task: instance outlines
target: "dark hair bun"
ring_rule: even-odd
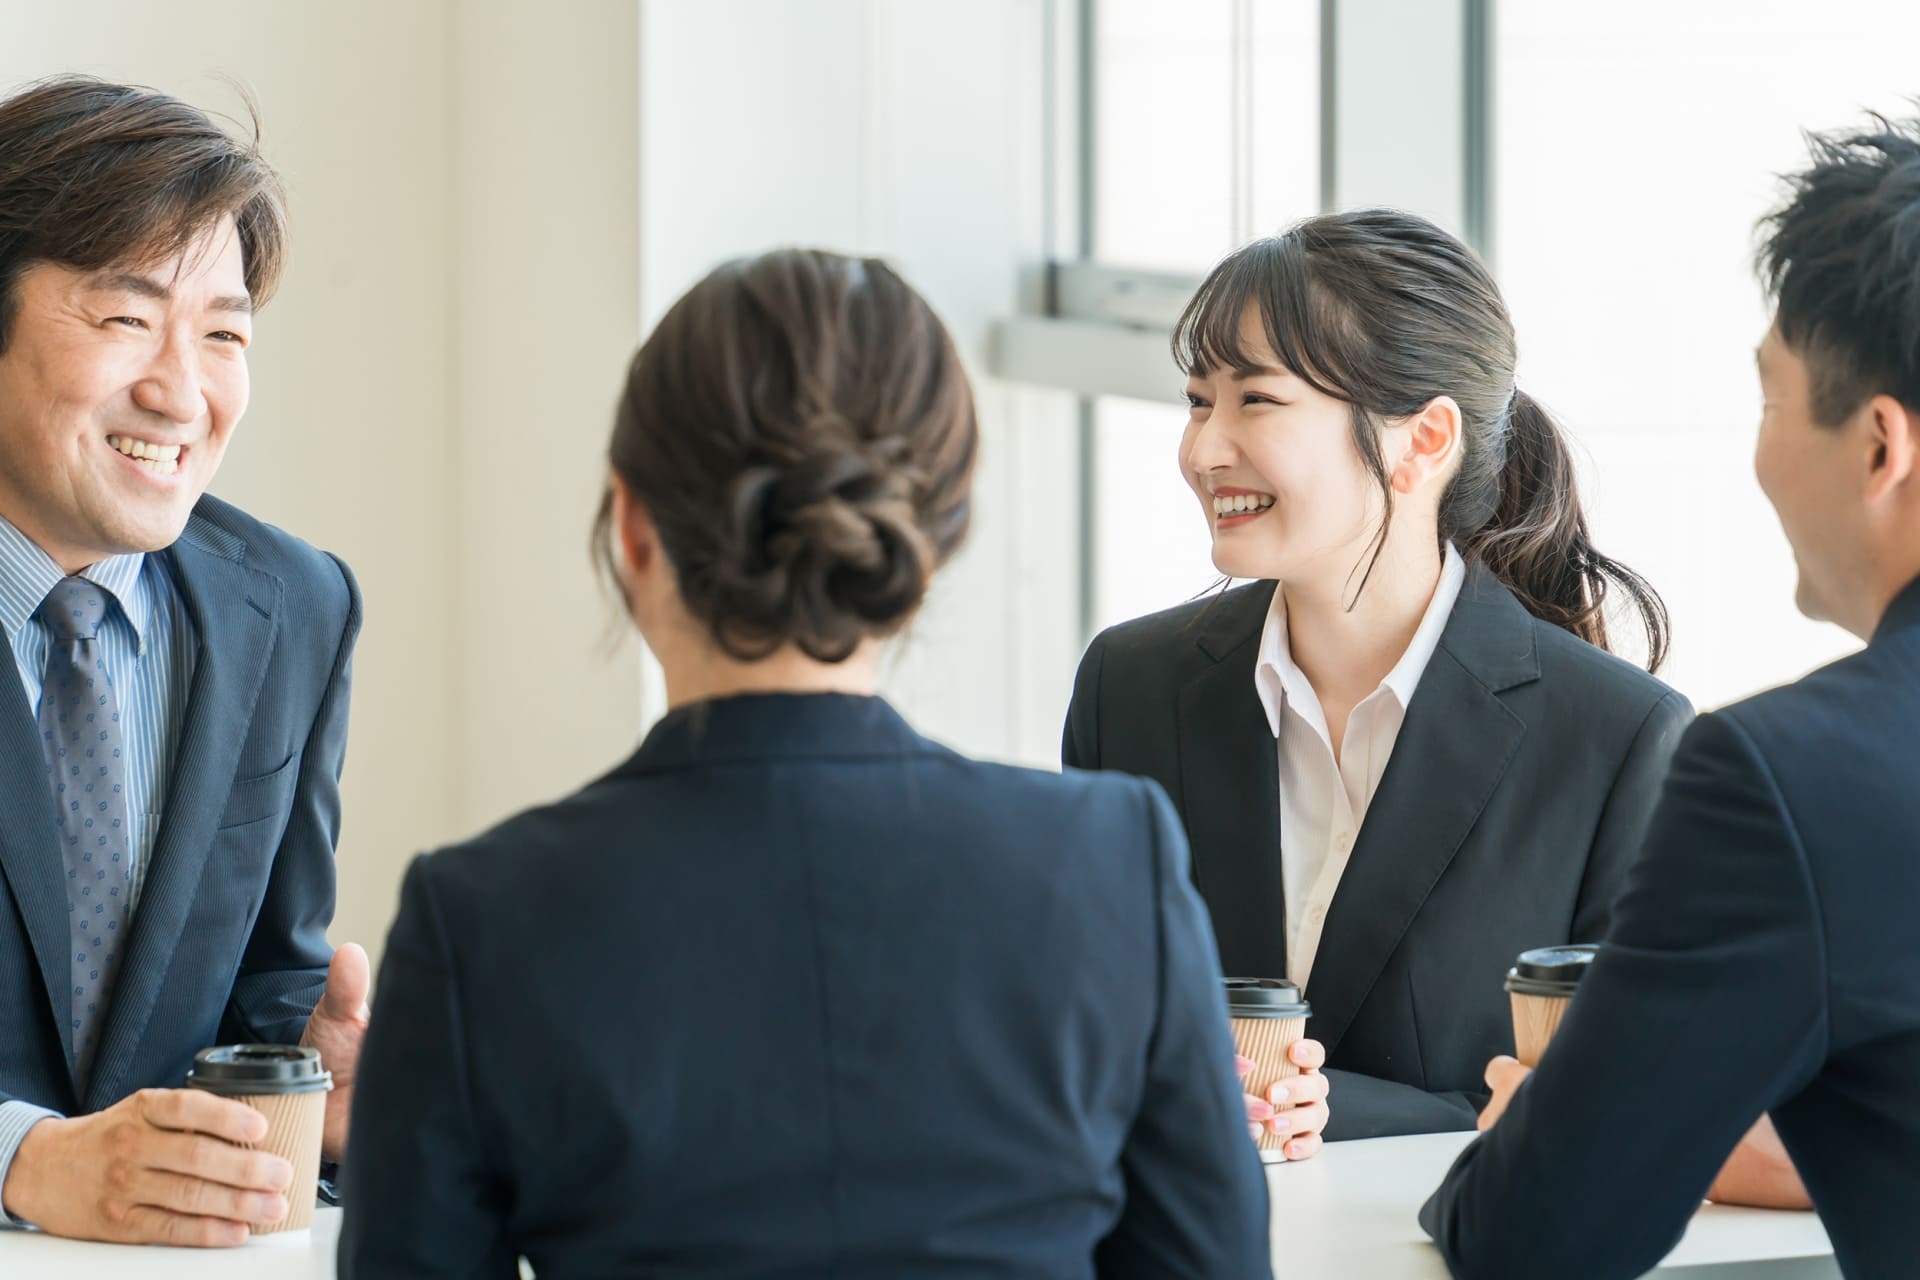
[[[684,602],[728,654],[749,661],[791,644],[820,661],[844,661],[866,637],[893,633],[921,606],[934,573],[958,547],[967,528],[971,471],[978,440],[971,394],[950,339],[923,299],[882,263],[811,251],[787,251],[719,268],[679,301],[637,355],[614,430],[612,465],[647,508],[675,567]]]
[[[732,517],[712,564],[713,613],[731,620],[744,639],[781,633],[815,658],[834,661],[848,656],[868,632],[887,629],[920,606],[936,565],[934,549],[917,523],[909,487],[901,473],[883,474],[859,454],[826,452],[781,471],[769,466],[753,467],[735,479],[727,509]]]

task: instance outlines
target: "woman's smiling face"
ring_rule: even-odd
[[[1241,367],[1198,369],[1188,378],[1189,417],[1179,450],[1183,476],[1196,494],[1212,533],[1214,565],[1229,577],[1339,584],[1366,561],[1385,512],[1385,499],[1354,443],[1352,406],[1318,390],[1284,366],[1271,349],[1255,307],[1243,314],[1239,348],[1250,361]],[[1407,432],[1403,425],[1388,425],[1381,443],[1387,457],[1397,456],[1394,434]]]

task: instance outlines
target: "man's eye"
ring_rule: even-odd
[[[143,329],[147,327],[145,322],[141,318],[130,316],[118,316],[110,319],[110,324]]]
[[[1204,397],[1192,392],[1185,392],[1185,399],[1191,408],[1201,408],[1208,407],[1208,402]]]
[[[243,344],[244,340],[241,336],[231,331],[223,331],[213,332],[210,337],[217,341]]]

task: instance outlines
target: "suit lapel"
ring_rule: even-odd
[[[1277,746],[1253,682],[1259,639],[1275,584],[1261,583],[1229,593],[1215,605],[1196,638],[1206,666],[1179,691],[1176,738],[1180,753],[1181,799],[1198,887],[1208,905],[1224,970],[1237,976],[1284,977],[1286,973],[1286,921],[1280,842]]]
[[[0,818],[0,868],[18,905],[50,1000],[53,1026],[65,1050],[71,1071],[70,1000],[71,974],[69,958],[70,921],[62,849],[54,834],[58,818],[53,805],[34,712],[18,677],[14,654],[4,634],[0,634],[0,794],[7,808]]]
[[[1539,676],[1530,615],[1482,566],[1474,564],[1437,649],[1419,683],[1329,911],[1307,993],[1314,1011],[1308,1031],[1332,1054],[1431,891],[1463,845],[1519,748],[1526,726],[1498,695]]]
[[[97,1070],[89,1084],[87,1102],[91,1110],[123,1096],[171,960],[179,946],[227,798],[274,643],[282,591],[280,580],[243,564],[244,548],[195,521],[176,545],[157,558],[172,574],[197,633],[197,658],[161,823],[133,921],[129,948],[104,1029]]]

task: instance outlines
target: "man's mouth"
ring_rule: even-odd
[[[111,434],[106,437],[109,446],[155,476],[171,476],[177,472],[186,447],[179,444],[161,444],[129,436]]]

